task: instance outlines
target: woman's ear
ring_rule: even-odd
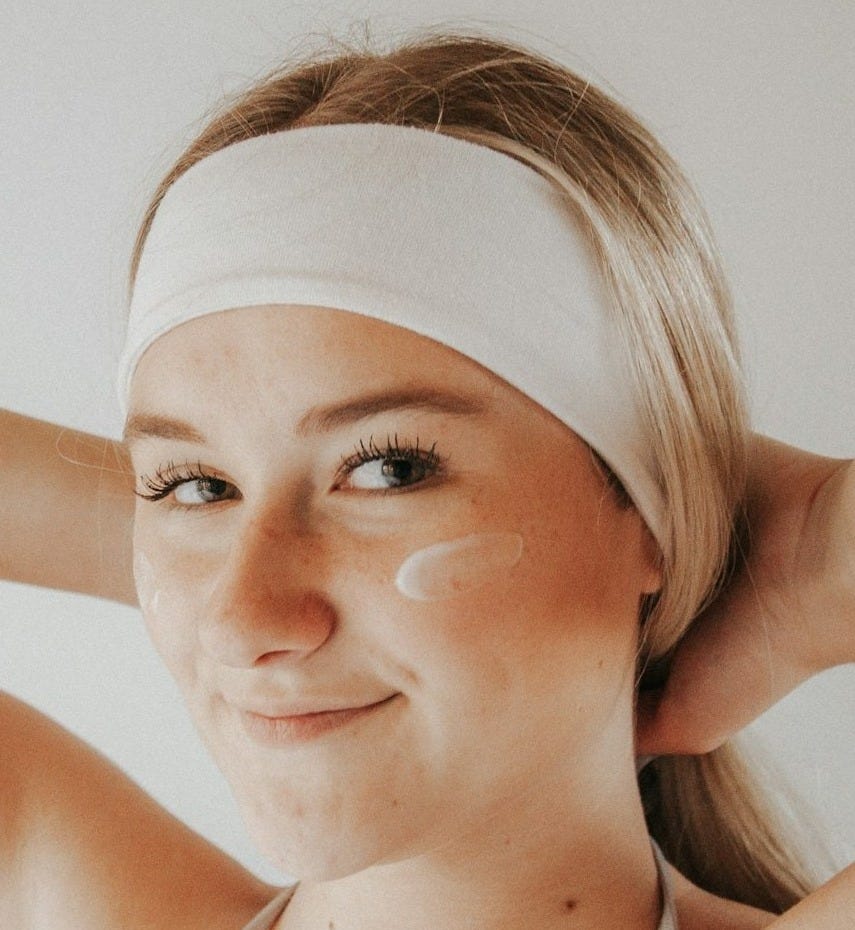
[[[660,590],[663,582],[662,553],[658,543],[641,517],[636,510],[641,532],[640,551],[643,564],[642,587],[642,594],[653,594]]]

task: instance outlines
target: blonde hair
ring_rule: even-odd
[[[170,185],[196,162],[230,144],[253,136],[322,124],[373,122],[412,125],[456,136],[503,151],[554,181],[566,195],[569,211],[592,231],[640,396],[667,509],[661,552],[662,590],[642,601],[638,674],[641,681],[661,676],[673,649],[690,624],[721,587],[738,556],[746,473],[748,423],[730,298],[704,211],[679,168],[658,142],[629,111],[564,66],[519,45],[478,35],[421,32],[383,53],[333,40],[328,50],[282,65],[224,104],[162,179],[149,205],[135,241],[128,285],[132,289],[142,249],[157,206]],[[646,767],[639,781],[649,828],[671,861],[695,883],[714,893],[780,913],[809,891],[813,883],[789,849],[734,746],[727,744],[701,756],[661,757]]]

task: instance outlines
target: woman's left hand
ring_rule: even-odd
[[[639,703],[637,754],[700,754],[714,749],[805,680],[823,669],[855,660],[855,460],[823,457],[754,433],[751,444],[746,502],[749,531],[748,553],[722,592],[695,622],[677,648],[665,687],[659,692],[644,692]]]

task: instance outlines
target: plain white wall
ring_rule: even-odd
[[[733,2],[551,0],[535,6],[520,1],[307,3],[255,0],[233,3],[31,2],[6,9],[0,41],[0,113],[2,222],[0,226],[0,405],[88,431],[118,436],[121,426],[111,378],[122,335],[123,286],[131,243],[146,198],[216,99],[277,63],[289,51],[306,48],[304,34],[329,29],[341,37],[352,20],[367,19],[380,39],[422,23],[479,28],[520,40],[580,70],[635,109],[682,163],[706,202],[726,260],[736,298],[757,429],[829,456],[852,456],[855,407],[853,281],[853,54],[855,5],[837,0],[753,0]],[[138,611],[83,597],[0,583],[0,686],[25,698],[103,750],[165,805],[270,881],[282,880],[252,849],[223,780],[200,746],[174,687],[147,641]],[[752,727],[822,816],[841,863],[855,857],[855,804],[851,775],[855,768],[855,667],[827,671],[781,703]]]

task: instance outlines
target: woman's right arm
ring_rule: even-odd
[[[276,891],[164,809],[107,758],[47,716],[0,689],[0,927],[33,928],[136,928],[167,926],[176,930],[224,930],[245,924]],[[121,443],[0,409],[0,578],[84,594],[137,605],[132,569],[133,476]]]
[[[122,443],[4,410],[0,410],[0,579],[83,593],[136,606],[137,601],[132,568],[133,474]]]
[[[278,890],[263,882],[227,854],[173,816],[107,758],[41,712],[10,695],[0,692],[0,921],[0,927],[27,930],[49,927],[53,930],[168,927],[172,930],[225,930],[243,926]]]

